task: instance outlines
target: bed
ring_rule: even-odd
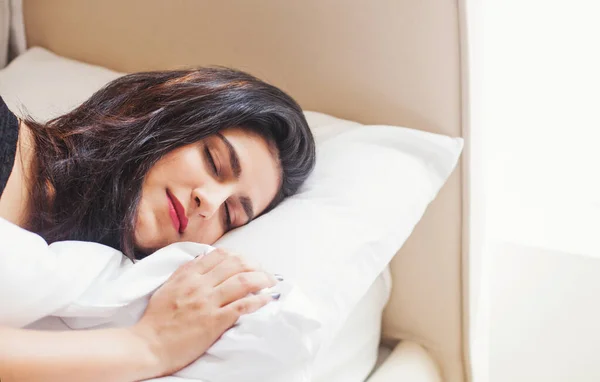
[[[304,109],[317,111],[362,123],[399,125],[464,138],[468,154],[467,84],[464,36],[464,10],[460,1],[423,0],[375,0],[368,3],[356,0],[284,2],[267,0],[254,2],[236,1],[209,2],[205,1],[115,0],[92,1],[62,0],[22,0],[27,47],[39,46],[66,57],[123,72],[176,68],[194,65],[223,65],[245,70],[282,88],[296,98]],[[469,380],[469,319],[472,308],[467,292],[469,273],[474,271],[468,260],[468,173],[462,163],[448,181],[404,246],[361,303],[361,308],[378,299],[388,302],[384,310],[360,317],[358,308],[338,337],[331,353],[340,357],[318,360],[316,382],[349,381],[352,376],[362,381],[461,382]],[[362,333],[365,352],[342,355],[343,344],[357,340]],[[373,368],[357,368],[358,360],[368,358],[367,365],[378,364]],[[358,334],[357,328],[366,327],[371,329]]]

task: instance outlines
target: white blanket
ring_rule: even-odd
[[[194,243],[177,243],[162,249],[134,264],[118,251],[97,243],[71,241],[59,242],[49,245],[40,237],[0,218],[0,325],[50,330],[59,330],[126,326],[135,323],[142,315],[149,297],[180,265],[212,250],[211,246]],[[309,382],[311,364],[319,344],[321,322],[311,303],[292,283],[283,281],[275,288],[283,294],[280,300],[269,304],[252,314],[244,316],[229,330],[199,359],[173,376],[153,379],[153,381],[177,381],[192,380],[205,382],[274,381]]]

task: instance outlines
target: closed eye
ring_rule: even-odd
[[[209,147],[205,145],[204,148],[204,150],[206,158],[208,161],[215,176],[218,176],[218,170],[215,163],[214,159],[208,148]]]
[[[224,210],[223,218],[223,226],[225,231],[228,231],[232,229],[231,217],[229,207],[226,201],[223,205],[223,212]],[[204,153],[207,161],[209,162],[211,169],[215,176],[219,176],[219,172],[216,165],[215,161],[208,147],[209,146],[204,145]]]
[[[232,229],[231,217],[230,214],[229,207],[227,203],[224,203],[225,218],[223,223],[225,231],[228,231]]]

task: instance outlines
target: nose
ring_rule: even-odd
[[[196,210],[195,212],[205,219],[209,219],[216,213],[217,213],[222,204],[226,201],[230,193],[229,188],[223,185],[212,185],[214,186],[204,185],[205,186],[195,188],[192,192],[192,196],[196,204]]]

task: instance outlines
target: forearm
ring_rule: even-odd
[[[50,381],[59,381],[64,382],[73,381],[130,382],[155,377],[161,374],[159,362],[142,339],[127,329],[107,329],[80,331],[38,331],[0,327],[0,378],[1,382]]]

